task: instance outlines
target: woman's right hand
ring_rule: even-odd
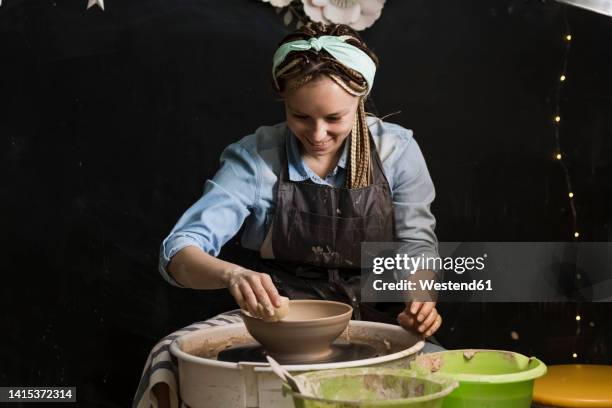
[[[243,268],[239,268],[230,272],[228,282],[228,289],[241,309],[248,311],[253,316],[262,318],[274,316],[275,312],[274,308],[279,308],[281,304],[280,296],[269,274],[257,272]]]

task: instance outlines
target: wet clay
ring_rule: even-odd
[[[212,341],[205,339],[197,343],[185,344],[181,347],[184,351],[192,355],[203,358],[216,359],[219,353],[236,345],[257,345],[256,341],[249,335],[245,335],[243,336],[231,336],[227,339]]]
[[[392,341],[371,331],[350,327],[332,344],[333,351],[329,357],[315,362],[319,363],[326,362],[349,361],[358,359],[382,356],[399,352],[405,349],[407,345]],[[231,336],[227,339],[215,341],[204,341],[187,347],[183,346],[183,351],[198,357],[234,362],[238,361],[265,362],[265,349],[249,335],[243,336]]]
[[[363,379],[364,388],[374,392],[378,400],[388,400],[404,398],[420,397],[425,395],[425,386],[422,380],[418,380],[410,378],[395,378],[391,376],[371,374],[366,374]]]
[[[439,371],[443,364],[442,357],[439,355],[434,355],[436,354],[430,355],[424,354],[417,357],[418,364],[426,368],[432,373]]]
[[[379,356],[391,354],[402,351],[406,348],[406,344],[395,342],[385,336],[369,330],[357,327],[349,326],[340,336],[338,339],[343,341],[367,344],[375,347]]]
[[[314,377],[311,381],[303,381],[307,387],[302,394],[323,399],[361,402],[366,401],[384,401],[422,397],[427,394],[426,385],[430,381],[403,376],[365,372],[360,374],[334,375],[323,376],[319,378]]]
[[[473,350],[467,350],[463,352],[463,355],[464,359],[468,360],[468,361],[472,359],[474,357],[477,352]]]
[[[378,357],[379,355],[375,347],[367,344],[359,343],[349,343],[342,341],[336,341],[331,346],[331,353],[320,358],[309,356],[309,360],[300,361],[290,360],[292,361],[276,360],[281,364],[317,364],[343,362],[360,360]],[[241,345],[228,348],[219,352],[216,358],[220,361],[233,362],[267,362],[266,357],[267,353],[260,344],[251,344],[249,345]]]

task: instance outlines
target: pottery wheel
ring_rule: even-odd
[[[328,363],[352,361],[371,358],[378,355],[376,348],[370,345],[362,343],[338,341],[331,344],[331,352],[323,357],[317,357],[300,361],[277,359],[278,363],[295,365],[302,364],[313,364]],[[266,357],[266,352],[260,344],[250,344],[231,347],[219,352],[217,358],[220,361],[233,362],[267,362]]]

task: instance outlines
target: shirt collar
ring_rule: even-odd
[[[310,179],[316,182],[321,180],[319,176],[315,173],[303,162],[299,148],[299,141],[295,135],[287,128],[287,137],[286,135],[287,145],[286,151],[288,162],[288,173],[290,181],[302,181]],[[344,143],[342,148],[343,150],[336,166],[332,172],[332,174],[336,174],[339,168],[346,169],[346,165],[348,153],[348,137]]]

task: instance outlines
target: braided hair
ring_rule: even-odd
[[[358,72],[343,65],[324,50],[317,52],[308,50],[304,51],[292,51],[277,68],[272,82],[279,93],[298,88],[322,75],[327,75],[346,91],[352,95],[360,98],[356,116],[349,140],[350,145],[349,156],[349,175],[346,181],[346,187],[350,189],[362,188],[371,184],[370,140],[366,117],[364,101],[368,94],[368,85],[364,77]],[[279,45],[296,40],[307,40],[325,35],[334,36],[351,36],[345,41],[358,48],[367,54],[378,67],[378,58],[366,45],[357,33],[347,25],[326,25],[319,23],[309,23],[284,38]]]

